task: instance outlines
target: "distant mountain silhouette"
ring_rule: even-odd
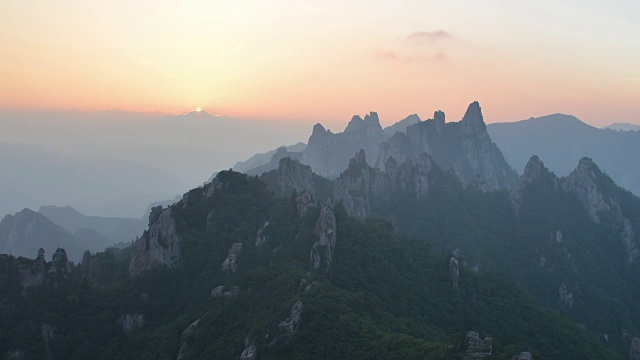
[[[4,253],[31,258],[37,253],[40,248],[44,249],[46,254],[53,254],[57,248],[64,248],[70,260],[77,263],[82,259],[83,251],[88,250],[94,252],[103,250],[112,244],[92,230],[79,230],[76,237],[61,227],[55,224],[43,215],[29,209],[25,209],[13,215],[6,215],[0,223],[0,253]]]
[[[130,242],[138,236],[142,235],[147,226],[147,218],[137,218],[107,217],[85,216],[72,207],[68,206],[61,207],[53,206],[43,206],[37,211],[56,224],[61,226],[70,233],[76,233],[80,231],[89,229],[94,231],[106,239],[109,243],[114,244],[122,242]]]
[[[565,176],[575,168],[575,164],[583,157],[590,157],[618,184],[636,194],[640,194],[640,159],[637,155],[640,151],[640,132],[630,131],[618,131],[597,128],[583,122],[574,116],[562,114],[555,114],[511,123],[496,123],[488,125],[488,130],[492,138],[502,151],[508,162],[521,174],[530,157],[534,154],[545,160],[546,166],[559,176]]]
[[[173,175],[146,165],[122,160],[94,160],[65,156],[36,146],[16,144],[0,143],[0,201],[0,214],[13,213],[24,208],[36,208],[43,204],[73,205],[78,208],[96,213],[109,213],[112,204],[118,204],[113,211],[123,215],[141,216],[148,204],[155,200],[173,197],[183,182]]]
[[[604,127],[604,129],[607,129],[619,131],[640,131],[640,125],[633,124],[629,123],[613,123],[609,125]]]

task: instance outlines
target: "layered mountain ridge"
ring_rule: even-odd
[[[566,176],[575,168],[575,164],[583,157],[588,157],[594,160],[616,183],[637,195],[640,194],[640,164],[636,155],[640,150],[640,131],[619,131],[608,129],[600,129],[587,124],[572,115],[554,114],[510,123],[494,123],[488,125],[488,131],[491,137],[501,150],[509,163],[518,171],[522,171],[532,154],[536,154],[545,161],[550,170],[561,176]]]
[[[300,152],[290,152],[285,148],[281,148],[274,152],[269,163],[247,171],[250,175],[259,175],[267,171],[275,169],[282,158],[289,157],[311,167],[318,175],[331,179],[338,178],[344,169],[348,166],[353,154],[361,150],[376,168],[384,171],[387,160],[392,156],[399,165],[410,159],[415,163],[421,161],[422,154],[427,154],[444,170],[453,170],[465,186],[473,185],[485,191],[511,188],[516,183],[517,174],[509,165],[498,148],[492,141],[487,131],[479,103],[474,101],[468,108],[462,120],[457,123],[445,123],[445,114],[441,111],[435,111],[434,118],[422,122],[417,115],[412,115],[390,127],[382,129],[377,113],[373,112],[363,118],[354,115],[343,133],[334,134],[326,129],[319,123],[314,126],[306,148]]]
[[[433,120],[419,121],[386,139],[376,113],[352,119],[344,133],[333,134],[317,124],[307,149],[290,157],[286,148],[271,157],[276,166],[258,177],[225,170],[201,187],[191,189],[175,205],[154,207],[150,212],[147,230],[132,246],[121,251],[85,252],[81,264],[70,268],[64,281],[25,281],[38,276],[43,261],[0,257],[1,304],[16,302],[15,315],[2,305],[0,312],[10,331],[0,337],[0,352],[30,354],[51,353],[57,358],[86,356],[95,347],[101,357],[233,358],[240,359],[321,358],[510,359],[553,358],[614,359],[639,353],[640,311],[635,303],[639,292],[640,260],[634,232],[640,225],[640,199],[617,185],[592,159],[582,157],[566,177],[557,177],[538,156],[530,156],[522,176],[517,177],[489,136],[479,104],[473,102],[460,122],[446,123],[444,113],[436,112]],[[72,300],[80,310],[62,316],[55,309]],[[304,161],[317,162],[324,172],[339,172],[329,180]],[[344,152],[364,143],[368,146],[354,149],[344,162]],[[316,151],[328,152],[326,157],[309,157]],[[42,337],[42,328],[53,329],[50,336]],[[372,138],[379,142],[372,158]]]

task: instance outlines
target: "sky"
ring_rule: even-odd
[[[554,113],[568,113],[596,126],[617,122],[640,123],[640,26],[638,1],[457,1],[360,1],[285,1],[165,1],[3,0],[0,5],[0,108],[12,110],[65,110],[100,111],[119,108],[125,111],[183,113],[200,106],[212,113],[246,119],[315,122],[347,121],[352,115],[378,111],[385,126],[416,112],[425,119],[439,109],[446,111],[448,121],[459,121],[470,101],[480,101],[487,122],[513,121]]]

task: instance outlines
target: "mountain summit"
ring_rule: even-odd
[[[408,127],[406,133],[397,133],[381,145],[376,166],[382,170],[388,158],[394,157],[400,164],[409,159],[416,162],[422,154],[427,153],[444,170],[452,169],[464,185],[474,185],[484,191],[513,188],[517,180],[517,175],[504,158],[500,150],[492,141],[487,131],[479,103],[474,101],[469,106],[462,120],[456,123],[445,123],[445,114],[441,111],[434,112],[434,118]]]

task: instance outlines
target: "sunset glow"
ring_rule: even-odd
[[[195,100],[210,112],[245,118],[323,121],[343,120],[373,110],[380,112],[382,121],[389,124],[413,112],[427,118],[437,109],[444,109],[450,119],[458,120],[469,101],[480,100],[489,121],[508,121],[557,112],[570,113],[595,124],[616,121],[638,122],[640,107],[640,48],[637,42],[640,26],[632,16],[640,11],[639,2],[622,1],[618,7],[592,2],[567,2],[542,1],[527,5],[500,1],[474,2],[453,1],[436,5],[422,1],[369,3],[365,1],[308,3],[293,1],[190,2],[186,5],[169,1],[129,3],[124,1],[88,2],[78,0],[61,2],[4,2],[0,9],[0,43],[0,108],[76,109],[92,111],[117,108],[132,111],[185,112]]]

